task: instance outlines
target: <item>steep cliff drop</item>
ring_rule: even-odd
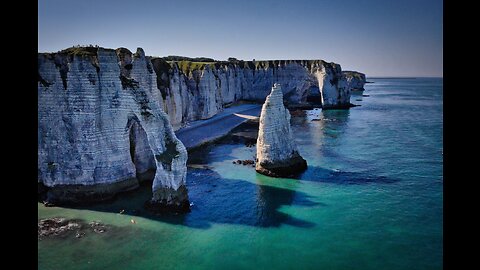
[[[153,196],[147,206],[152,208],[186,210],[189,204],[185,185],[187,153],[183,144],[175,136],[174,131],[195,120],[211,118],[231,104],[241,101],[263,102],[269,93],[269,89],[275,81],[282,84],[280,92],[288,105],[302,107],[316,106],[325,109],[342,109],[350,107],[350,88],[339,64],[316,60],[278,60],[246,61],[240,60],[218,61],[208,58],[166,57],[162,58],[146,56],[140,47],[135,54],[124,48],[110,49],[95,47],[72,47],[56,53],[38,53],[38,173],[39,193],[46,194],[46,201],[53,203],[75,203],[105,200],[120,192],[134,189],[143,181],[152,181]]]
[[[218,61],[198,59],[177,60],[169,57],[161,58],[152,56],[151,61],[157,77],[157,83],[162,95],[164,110],[169,116],[175,131],[190,121],[209,118],[221,111],[224,107],[241,100],[263,102],[268,94],[271,87],[275,81],[282,85],[285,100],[289,106],[295,106],[308,108],[317,107],[323,107],[323,109],[346,109],[352,106],[350,102],[350,93],[343,78],[340,64],[326,62],[322,60],[279,60],[247,61],[238,60],[232,61]]]
[[[353,71],[343,71],[342,74],[343,79],[346,83],[346,87],[349,89],[352,94],[358,94],[356,93],[362,94],[364,90],[364,86],[366,82],[366,78],[365,74],[359,72]]]
[[[275,177],[281,177],[292,176],[307,169],[307,163],[299,154],[293,138],[290,126],[290,114],[283,104],[283,96],[281,86],[276,83],[273,87],[270,94],[266,97],[266,101],[263,105],[260,118],[259,131],[257,143],[256,171],[262,174]]]
[[[133,55],[129,50],[122,48],[116,50],[93,47],[72,48],[56,53],[43,53],[38,55],[38,178],[39,188],[46,192],[45,199],[48,203],[60,204],[94,202],[111,198],[117,193],[137,188],[140,181],[152,181],[153,198],[146,204],[158,210],[182,212],[189,210],[189,201],[185,184],[187,153],[183,144],[176,137],[167,115],[162,109],[163,103],[152,64],[140,47]]]

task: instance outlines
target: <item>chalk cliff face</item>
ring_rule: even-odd
[[[346,86],[351,92],[355,92],[364,91],[364,86],[366,82],[366,78],[365,74],[359,72],[353,71],[344,71],[342,72],[343,76],[343,80],[346,82]]]
[[[275,84],[262,107],[259,125],[259,132],[257,140],[256,165],[256,171],[263,174],[275,177],[279,177],[293,175],[306,169],[307,165],[306,161],[299,155],[292,133],[290,126],[290,114],[283,104],[283,96],[281,88],[279,84]]]
[[[322,104],[324,109],[335,108],[350,108],[350,93],[343,78],[340,65],[319,60],[294,60],[211,62],[167,61],[161,58],[151,58],[157,78],[158,87],[161,91],[164,104],[164,110],[169,116],[174,129],[178,129],[189,121],[193,120],[210,118],[221,110],[227,105],[240,100],[250,100],[263,102],[268,94],[274,82],[281,83],[285,99],[290,104],[306,104],[316,99]]]
[[[319,60],[224,61],[202,60],[211,62],[179,61],[166,58],[149,57],[139,48],[135,54],[122,47],[116,50],[94,47],[68,48],[58,53],[39,53],[38,59],[38,177],[39,187],[48,187],[48,202],[72,202],[91,201],[107,199],[119,192],[136,188],[141,180],[152,180],[153,197],[149,206],[163,206],[186,210],[189,204],[185,183],[187,154],[184,146],[175,136],[174,131],[191,121],[210,118],[230,104],[241,100],[264,101],[274,81],[282,84],[281,94],[289,104],[308,104],[315,101],[325,109],[350,107],[350,89],[347,77],[342,74],[340,65]]]
[[[153,192],[152,204],[177,210],[188,209],[189,202],[185,185],[187,153],[182,143],[176,138],[167,114],[163,111],[164,103],[157,85],[157,79],[151,62],[140,47],[134,55],[126,49],[114,49],[93,48],[73,49],[53,54],[38,54],[38,182],[48,188],[47,200],[56,203],[94,201],[106,199],[119,192],[134,189],[144,180],[153,180],[152,188]]]

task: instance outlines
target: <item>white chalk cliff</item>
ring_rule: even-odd
[[[38,181],[41,191],[47,190],[47,201],[74,203],[107,199],[122,191],[134,189],[144,180],[153,180],[151,205],[156,205],[184,209],[189,203],[185,184],[187,153],[183,144],[176,138],[174,131],[194,120],[211,118],[230,104],[243,100],[264,102],[274,81],[282,84],[280,92],[289,104],[308,104],[315,102],[324,108],[350,108],[350,89],[339,65],[321,60],[218,61],[198,62],[191,60],[167,60],[163,58],[146,56],[140,47],[135,54],[124,48],[114,50],[95,47],[68,48],[58,53],[38,53]]]
[[[364,86],[366,82],[366,78],[365,74],[359,72],[353,71],[342,71],[342,75],[343,79],[346,83],[346,87],[348,88],[351,93],[360,92],[365,91]]]
[[[350,108],[350,93],[343,78],[340,65],[319,60],[280,60],[258,61],[228,61],[206,62],[180,61],[167,61],[162,58],[151,58],[152,63],[157,76],[158,87],[162,93],[163,109],[169,116],[175,130],[180,128],[190,121],[210,118],[222,110],[225,106],[237,101],[244,100],[263,102],[274,82],[281,83],[285,99],[290,104],[309,104],[309,100],[318,100],[318,105],[325,109],[336,108]]]
[[[119,192],[134,189],[139,186],[139,181],[152,180],[153,197],[151,203],[167,209],[186,210],[189,204],[185,185],[187,153],[182,143],[176,137],[167,115],[163,110],[163,102],[160,92],[157,88],[156,76],[151,63],[139,47],[134,55],[126,49],[114,49],[93,48],[68,50],[59,53],[38,55],[38,183],[47,188],[47,201],[55,203],[71,203],[88,202],[108,199]]]
[[[280,84],[275,83],[271,90],[271,93],[267,96],[262,108],[259,125],[259,130],[256,147],[256,171],[263,174],[276,177],[289,176],[300,172],[306,169],[307,165],[306,161],[299,155],[293,136],[290,125],[290,113],[285,107],[283,101],[283,95]]]

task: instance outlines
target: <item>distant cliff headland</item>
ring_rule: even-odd
[[[188,197],[185,182],[187,153],[182,143],[175,135],[174,131],[195,120],[211,118],[228,106],[242,100],[264,102],[274,83],[281,83],[285,102],[292,105],[321,107],[325,109],[345,109],[353,106],[350,102],[351,91],[362,90],[366,75],[355,72],[342,72],[341,65],[320,60],[279,60],[245,61],[231,58],[227,61],[218,61],[208,58],[192,58],[175,56],[161,57],[150,57],[140,48],[134,53],[125,48],[109,49],[98,47],[72,47],[56,53],[38,53],[38,175],[39,191],[45,194],[45,201],[66,202],[96,201],[112,197],[116,193],[138,187],[140,181],[152,180],[153,195],[151,203],[160,205],[169,209],[182,210],[188,209]]]

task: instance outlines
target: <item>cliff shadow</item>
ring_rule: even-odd
[[[190,199],[194,204],[192,208],[192,212],[185,216],[184,225],[202,228],[207,227],[212,223],[218,223],[237,224],[262,227],[277,227],[284,224],[300,227],[314,227],[313,223],[293,217],[294,216],[278,211],[283,206],[290,206],[295,205],[311,207],[323,204],[312,201],[308,195],[291,189],[271,186],[262,182],[261,177],[257,175],[256,184],[243,180],[222,178],[216,172],[209,170],[197,170],[190,173],[199,175],[189,177],[192,181],[191,185]]]
[[[217,161],[232,160],[238,160],[238,157],[233,152],[240,147],[246,146],[252,152],[248,159],[254,160],[256,140],[258,135],[258,122],[254,121],[246,121],[246,122],[233,129],[226,135],[214,141],[192,149],[188,150],[188,157],[187,166],[192,167],[200,167],[209,168],[206,164]]]
[[[316,182],[337,184],[342,185],[353,185],[376,184],[392,184],[401,180],[381,175],[376,174],[370,171],[354,172],[335,170],[331,170],[315,166],[309,166],[305,172],[298,178],[302,181],[309,181]]]
[[[278,210],[284,206],[303,206],[308,207],[325,206],[324,204],[312,201],[309,196],[304,193],[290,189],[261,184],[262,180],[257,178],[257,184],[242,180],[223,178],[213,170],[189,168],[187,175],[187,185],[189,192],[189,199],[192,204],[190,213],[182,214],[163,214],[159,215],[151,213],[143,207],[145,201],[151,198],[151,187],[146,183],[142,184],[137,190],[117,195],[114,200],[87,206],[78,206],[73,208],[106,212],[126,214],[178,225],[201,229],[209,229],[214,223],[233,224],[258,227],[278,227],[284,224],[292,226],[307,228],[315,226],[312,222],[300,219]]]

